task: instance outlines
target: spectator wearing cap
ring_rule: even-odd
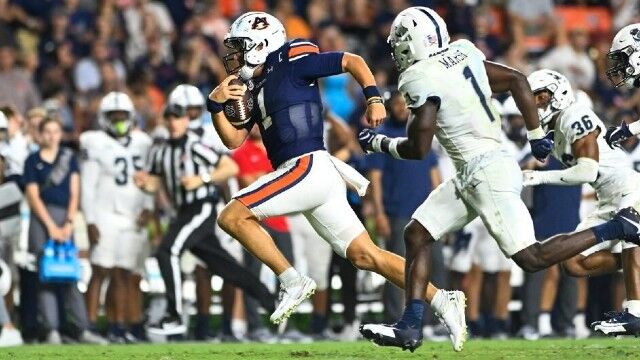
[[[44,245],[49,239],[61,243],[72,241],[73,225],[78,210],[80,186],[78,161],[71,150],[60,146],[62,138],[62,124],[54,118],[45,118],[39,125],[41,140],[40,150],[30,155],[25,162],[24,182],[26,187],[26,195],[32,214],[29,226],[28,240],[30,253],[41,255]],[[79,341],[89,343],[105,344],[105,340],[89,331],[85,302],[74,281],[65,283],[40,283],[38,294],[38,306],[47,334],[46,341],[51,344],[61,344],[59,303],[63,302],[67,311],[72,315],[75,325],[80,331]],[[57,295],[62,293],[63,301]]]
[[[368,156],[367,161],[370,169],[368,175],[371,182],[372,195],[376,222],[377,234],[386,240],[386,249],[404,257],[405,251],[403,232],[413,213],[429,194],[440,182],[440,174],[437,167],[438,163],[435,155],[431,152],[425,159],[418,161],[396,161],[391,157],[374,154]],[[404,136],[409,115],[404,99],[398,91],[394,91],[387,101],[389,112],[389,118],[379,129],[380,133],[393,137]],[[393,320],[400,316],[404,308],[404,294],[402,290],[386,282],[383,294],[384,314],[386,320]]]
[[[5,41],[0,44],[0,103],[9,104],[13,105],[20,114],[26,113],[28,109],[38,106],[40,103],[40,95],[38,90],[28,73],[16,66],[16,50],[13,43]]]

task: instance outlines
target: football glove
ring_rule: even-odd
[[[553,138],[554,136],[554,131],[552,130],[547,133],[543,138],[531,140],[529,141],[531,146],[531,151],[533,155],[536,159],[540,161],[544,161],[551,152],[553,148],[554,144]]]
[[[624,122],[618,127],[609,127],[605,135],[605,139],[607,143],[612,149],[615,147],[619,147],[621,142],[633,136],[627,124]]]
[[[363,129],[359,134],[358,139],[361,147],[366,153],[379,152],[379,145],[383,139],[387,136],[379,134],[374,131],[370,129]],[[378,150],[373,146],[375,141],[378,145]]]

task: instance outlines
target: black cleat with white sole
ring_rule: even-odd
[[[401,328],[397,327],[397,324],[388,325],[382,324],[366,324],[360,326],[360,332],[364,338],[380,346],[391,346],[396,347],[413,352],[422,345],[422,329],[408,328]]]
[[[594,331],[613,336],[622,335],[632,335],[636,337],[640,336],[640,318],[632,314],[626,310],[622,312],[610,312],[605,314],[606,320],[595,322],[591,324],[591,327]]]
[[[632,207],[628,207],[620,210],[618,212],[610,221],[614,222],[618,222],[622,227],[624,234],[624,239],[635,244],[640,245],[640,214]]]
[[[182,321],[180,317],[173,315],[167,314],[161,319],[157,322],[152,324],[149,324],[147,328],[148,332],[153,334],[169,336],[170,335],[179,335],[183,334],[187,331],[187,327]]]

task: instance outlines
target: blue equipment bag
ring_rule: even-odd
[[[68,241],[64,243],[57,243],[50,239],[45,243],[43,255],[40,261],[39,273],[41,282],[74,282],[80,280],[81,268],[78,256],[78,251],[72,241]]]

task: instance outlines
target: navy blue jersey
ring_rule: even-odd
[[[263,68],[262,74],[249,82],[249,88],[256,98],[258,106],[254,108],[250,121],[245,125],[249,131],[254,124],[258,124],[268,156],[274,168],[290,159],[312,151],[324,150],[323,131],[322,104],[317,79],[341,73],[343,52],[334,52],[320,53],[318,47],[309,41],[296,39],[286,43],[278,50],[268,55]]]

